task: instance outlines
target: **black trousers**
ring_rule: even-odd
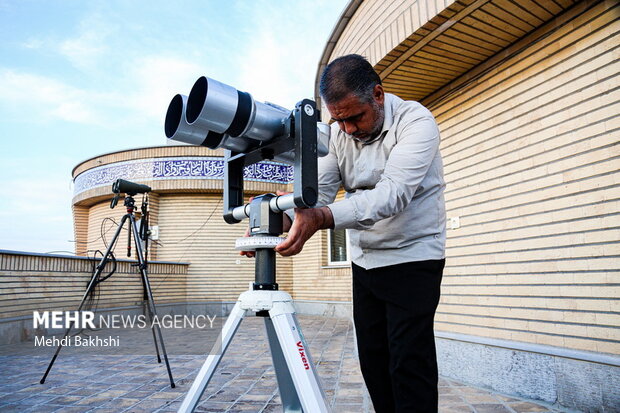
[[[438,374],[433,326],[434,316],[439,300],[441,282],[445,260],[429,260],[382,267],[368,270],[353,264],[353,311],[361,370],[376,412],[438,412]]]

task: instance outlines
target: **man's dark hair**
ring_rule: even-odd
[[[337,58],[327,65],[321,76],[319,91],[325,103],[334,103],[339,101],[351,93],[358,97],[361,101],[366,102],[372,101],[372,93],[374,88],[377,84],[381,84],[380,78],[366,58],[356,54],[351,54]]]

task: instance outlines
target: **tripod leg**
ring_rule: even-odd
[[[152,319],[157,316],[154,300],[147,273],[147,267],[142,251],[141,245],[138,237],[134,236],[135,245],[138,256],[139,265],[142,281],[148,298],[147,303],[150,314]],[[175,388],[175,384],[173,378],[163,339],[162,333],[158,323],[154,323],[153,325],[156,330],[159,340],[164,358],[170,382],[172,388]],[[139,234],[134,216],[130,214],[130,221],[135,234]],[[155,340],[155,344],[159,360],[159,350],[157,346],[157,340]]]
[[[291,302],[274,303],[274,307],[269,312],[281,351],[288,367],[289,375],[293,382],[296,390],[296,395],[300,400],[304,413],[329,412],[325,398],[319,380],[318,375],[313,364],[305,341],[295,315]],[[284,404],[285,397],[291,401],[292,396],[285,396],[282,388],[281,395]]]
[[[76,311],[80,312],[88,296],[96,285],[96,281],[101,274],[104,268],[110,254],[118,238],[124,224],[130,215],[128,214],[123,216],[121,221],[109,245],[96,270],[92,276],[82,299]],[[44,384],[46,379],[62,348],[64,340],[69,334],[73,327],[73,323],[71,323],[64,333],[63,339],[60,340],[60,343],[55,352],[39,384]]]
[[[151,314],[150,309],[147,303],[148,299],[148,297],[146,293],[146,287],[145,290],[145,294],[143,308],[143,313],[145,316],[147,312],[148,313],[151,324],[153,323],[153,314]],[[161,358],[158,344],[156,336],[155,329],[151,328],[154,343],[156,352],[157,358],[158,363],[161,363]]]
[[[286,361],[271,319],[267,316],[264,320],[276,376],[283,409],[284,412],[302,412],[301,402],[295,388],[293,380],[287,366]]]
[[[151,325],[153,322],[153,315],[150,311],[150,306],[149,308],[148,302],[149,298],[147,290],[143,280],[142,279],[143,291],[143,316],[148,314]],[[157,357],[157,362],[160,363],[162,362],[160,354],[159,347],[156,336],[155,330],[152,327],[151,329]],[[147,258],[147,245],[145,240],[145,246],[144,261],[146,264]],[[144,220],[144,216],[142,219]],[[136,235],[136,233],[133,234]]]
[[[149,301],[149,297],[147,289],[144,280],[144,276],[143,278],[141,272],[141,280],[143,287],[143,303],[142,307],[143,311],[143,315],[148,316],[152,326],[154,317],[151,311],[150,307],[148,303]],[[153,336],[153,340],[156,352],[157,358],[158,363],[161,363],[161,359],[158,342],[156,336],[155,329],[151,327],[151,331]]]
[[[245,314],[245,310],[242,310],[238,301],[233,308],[224,325],[218,339],[221,345],[220,352],[210,351],[216,354],[209,354],[205,362],[196,377],[192,385],[178,411],[180,413],[184,413],[193,412],[198,404],[200,398],[204,392],[217,367],[234,336]]]

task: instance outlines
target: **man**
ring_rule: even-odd
[[[298,254],[307,240],[319,229],[336,228],[349,230],[353,279],[353,309],[361,369],[376,412],[437,412],[437,385],[438,377],[432,320],[438,303],[445,256],[445,217],[443,168],[439,148],[439,130],[431,113],[417,102],[405,101],[384,91],[379,77],[366,59],[358,55],[348,55],[336,59],[327,66],[321,77],[320,92],[333,121],[329,154],[319,160],[319,207],[311,209],[297,209],[287,237],[276,249],[283,256]],[[347,193],[345,201],[333,202],[341,184]]]

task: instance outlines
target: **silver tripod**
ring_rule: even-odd
[[[271,353],[284,412],[324,413],[329,411],[321,385],[296,316],[291,297],[288,293],[278,290],[275,271],[275,252],[273,248],[283,239],[278,237],[282,232],[282,211],[274,212],[269,205],[273,195],[269,194],[254,199],[249,206],[251,237],[238,240],[237,249],[256,251],[255,281],[251,289],[241,294],[223,327],[219,340],[222,348],[208,356],[180,407],[178,412],[193,412],[247,312],[251,311],[264,318]],[[247,207],[239,207],[246,211]]]

